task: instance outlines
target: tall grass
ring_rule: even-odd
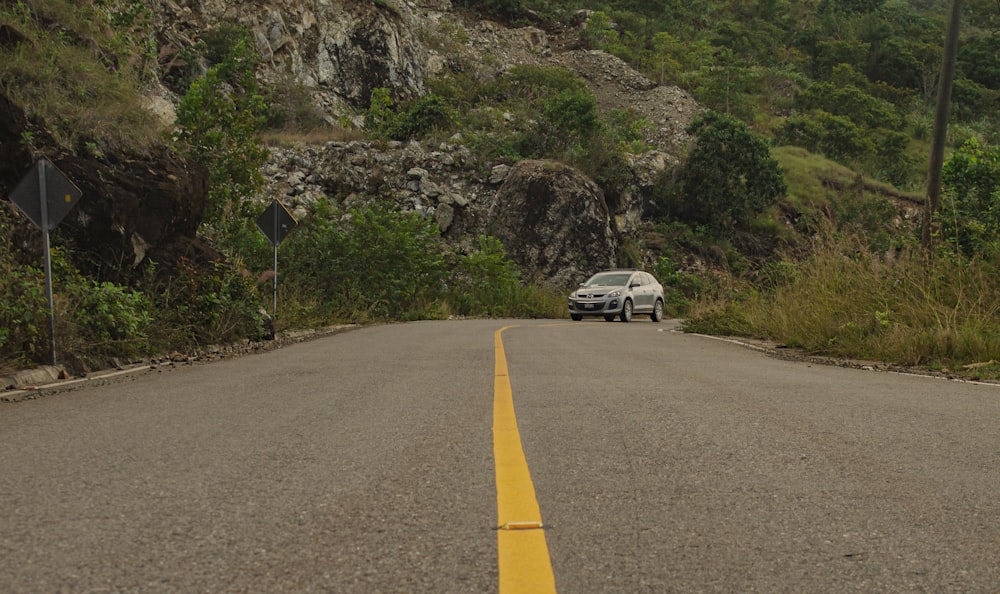
[[[749,336],[778,341],[809,353],[880,361],[904,365],[956,370],[970,364],[1000,360],[1000,272],[995,263],[944,254],[928,259],[922,253],[876,254],[859,247],[848,249],[831,244],[819,246],[812,257],[800,263],[785,262],[783,275],[766,288],[752,288],[745,285],[725,299],[696,306],[686,327],[691,330]]]
[[[66,0],[23,0],[0,5],[0,25],[11,31],[16,41],[0,46],[0,90],[27,108],[29,117],[45,122],[57,141],[67,147],[87,150],[95,156],[118,150],[144,152],[161,141],[161,128],[153,115],[143,107],[140,92],[149,64],[155,64],[155,54],[150,55],[143,22],[130,27],[114,27],[111,21],[120,14],[101,4],[86,0],[74,3]]]

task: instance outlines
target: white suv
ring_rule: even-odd
[[[632,269],[618,269],[598,272],[592,276],[568,297],[568,306],[571,318],[577,321],[582,320],[584,316],[603,316],[606,321],[613,321],[616,317],[625,322],[631,321],[634,314],[648,314],[653,322],[659,322],[663,316],[664,307],[663,286],[651,275],[643,271]]]

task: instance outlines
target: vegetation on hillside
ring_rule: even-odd
[[[583,44],[615,54],[656,82],[683,87],[713,111],[692,126],[693,141],[681,166],[665,173],[650,196],[647,232],[624,241],[622,264],[650,267],[667,288],[669,314],[689,317],[688,328],[769,338],[813,352],[945,367],[1000,358],[1000,330],[990,303],[1000,302],[997,201],[1000,197],[1000,71],[1000,11],[993,0],[968,0],[953,104],[945,198],[935,223],[937,245],[933,255],[918,251],[914,224],[901,218],[889,198],[921,194],[944,28],[942,3],[895,0],[789,0],[681,2],[677,0],[455,0],[457,9],[521,24],[567,29],[587,10]],[[259,167],[268,156],[260,137],[269,129],[307,133],[320,121],[299,92],[275,93],[257,83],[258,57],[245,30],[224,24],[184,51],[190,68],[163,81],[182,97],[173,131],[161,130],[141,105],[139,89],[160,79],[148,10],[142,0],[20,0],[1,3],[0,86],[64,147],[96,158],[113,151],[142,152],[158,142],[210,166],[210,200],[201,231],[230,258],[207,273],[181,265],[166,281],[151,267],[125,287],[79,275],[71,252],[54,250],[58,317],[65,350],[94,357],[134,356],[264,335],[269,292],[243,271],[269,269],[271,247],[253,225],[250,201],[262,188]],[[385,204],[351,210],[323,204],[282,245],[278,329],[352,321],[434,318],[450,315],[563,316],[564,300],[559,290],[527,286],[494,237],[478,237],[464,250],[444,245],[434,224]],[[363,134],[380,139],[460,139],[485,161],[555,158],[576,166],[600,183],[612,207],[628,187],[628,155],[641,152],[644,121],[628,111],[602,113],[586,85],[564,69],[520,66],[498,77],[482,77],[468,64],[429,82],[427,95],[400,102],[383,88],[373,93]],[[13,244],[11,213],[1,211],[0,366],[31,364],[45,359],[47,311],[37,263]],[[463,33],[458,26],[449,32],[460,45]],[[34,149],[30,132],[21,141]]]

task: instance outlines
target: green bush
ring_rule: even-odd
[[[49,310],[45,293],[44,272],[33,267],[18,265],[9,258],[10,252],[5,252],[0,258],[0,298],[0,365],[17,365],[36,364],[47,360],[50,348],[48,337]]]
[[[468,254],[461,255],[449,275],[447,299],[451,310],[457,315],[470,316],[478,316],[483,315],[496,317],[513,315],[520,305],[519,300],[521,292],[520,273],[516,266],[507,259],[502,245],[498,239],[488,236],[479,236],[477,240],[477,249]]]
[[[206,269],[185,258],[177,262],[173,273],[158,280],[149,280],[150,286],[155,295],[154,306],[157,316],[150,329],[151,341],[154,348],[189,349],[211,344],[223,344],[248,340],[260,340],[267,335],[263,307],[254,287],[254,279],[245,272],[239,260],[229,263],[215,262]]]
[[[255,195],[264,186],[260,168],[268,158],[268,151],[257,136],[268,118],[267,105],[254,77],[258,60],[251,37],[243,28],[223,25],[215,36],[210,36],[209,55],[217,62],[201,77],[193,81],[178,105],[176,127],[173,138],[183,154],[206,165],[210,173],[208,202],[202,219],[207,231],[215,230],[217,236],[222,236],[215,227],[232,217],[250,218],[252,214],[247,209],[253,204],[245,198]]]
[[[1000,257],[1000,182],[1000,148],[983,146],[978,141],[969,140],[944,164],[942,182],[946,189],[941,208],[937,216],[941,229],[942,238],[967,257],[982,256],[992,260]]]
[[[795,106],[802,111],[820,110],[836,115],[848,118],[857,125],[869,128],[882,128],[895,129],[901,126],[901,118],[891,103],[874,97],[863,90],[851,84],[841,86],[833,82],[821,82],[809,86],[796,95]]]
[[[523,4],[523,0],[456,0],[456,5],[470,8],[474,8],[499,17],[510,18],[517,16],[521,12]]]
[[[443,291],[443,252],[439,230],[434,222],[412,212],[399,212],[385,204],[341,213],[328,208],[321,208],[304,222],[283,245],[283,253],[288,263],[283,283],[301,296],[311,296],[315,303],[328,308],[319,316],[333,319],[413,319],[426,317],[440,299]]]
[[[394,103],[389,88],[380,88],[373,89],[365,119],[365,129],[374,136],[382,138],[390,138],[394,132],[397,117],[393,109]]]
[[[874,156],[877,148],[865,130],[856,125],[848,118],[831,114],[821,110],[816,110],[809,113],[788,117],[776,133],[776,142],[783,145],[797,146],[842,162],[865,159]]]
[[[148,330],[153,320],[150,300],[143,293],[107,282],[99,282],[79,277],[67,289],[64,299],[66,311],[65,327],[72,328],[70,335],[62,338],[61,347],[82,358],[109,357],[138,357],[149,353]]]
[[[451,129],[456,119],[456,110],[442,97],[431,93],[396,106],[387,88],[378,88],[373,90],[364,126],[373,136],[386,139],[402,140],[421,139],[436,132],[446,132]]]
[[[688,132],[695,136],[695,143],[684,164],[679,177],[681,188],[680,204],[674,204],[675,216],[681,220],[710,228],[721,234],[729,233],[738,226],[747,226],[786,192],[786,186],[781,169],[771,155],[767,142],[741,122],[731,117],[712,112],[692,124]]]
[[[673,317],[684,316],[689,312],[692,300],[698,299],[703,290],[705,281],[697,275],[681,271],[669,257],[661,256],[655,263],[652,271],[654,275],[664,288],[664,307],[665,315]]]
[[[449,130],[455,117],[454,111],[442,98],[432,94],[427,94],[403,106],[395,121],[391,137],[400,140],[405,140],[424,137],[436,131],[445,131]]]

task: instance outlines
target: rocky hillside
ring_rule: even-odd
[[[426,81],[449,68],[478,68],[478,76],[492,77],[521,64],[559,66],[572,71],[589,85],[602,110],[631,109],[650,123],[645,140],[652,150],[634,159],[634,185],[611,213],[598,186],[581,176],[563,173],[561,167],[541,168],[534,164],[480,162],[459,142],[430,146],[413,143],[331,142],[324,145],[274,148],[265,172],[268,198],[277,198],[303,216],[315,201],[338,195],[350,206],[390,193],[400,206],[432,216],[445,236],[458,241],[486,231],[500,238],[515,259],[532,279],[564,286],[594,267],[614,266],[621,239],[641,227],[643,194],[658,172],[675,162],[686,138],[684,130],[703,109],[686,93],[677,87],[658,86],[609,53],[579,49],[579,34],[587,21],[583,13],[575,30],[545,31],[537,27],[510,28],[496,22],[474,19],[453,9],[447,0],[423,0],[413,3],[344,2],[258,2],[248,9],[217,2],[164,3],[161,21],[168,25],[162,36],[175,49],[194,42],[199,31],[232,18],[250,29],[265,60],[264,78],[276,85],[291,79],[309,88],[331,122],[353,118],[357,124],[373,88],[388,87],[400,98],[424,93]],[[545,209],[525,210],[525,203],[546,205]],[[536,180],[525,186],[524,177]],[[589,232],[575,233],[576,226]]]
[[[593,90],[601,109],[631,109],[650,123],[645,140],[652,150],[632,159],[631,185],[611,208],[594,182],[561,166],[532,163],[480,162],[459,140],[446,144],[343,142],[275,147],[263,172],[268,184],[263,200],[277,198],[302,215],[318,200],[336,197],[347,205],[391,197],[402,207],[433,217],[446,237],[460,242],[485,231],[501,238],[530,279],[566,285],[591,268],[614,265],[620,242],[642,226],[644,194],[658,172],[676,162],[689,123],[703,110],[679,88],[658,86],[607,53],[580,49],[579,36],[587,17],[581,13],[577,28],[549,32],[536,27],[510,28],[498,23],[475,19],[452,8],[450,1],[274,0],[237,4],[215,0],[166,0],[148,3],[154,12],[159,70],[164,77],[185,66],[185,53],[201,39],[203,32],[221,23],[236,22],[248,28],[264,61],[260,76],[268,85],[303,85],[331,124],[349,120],[359,126],[373,88],[389,87],[397,98],[425,94],[428,80],[448,69],[477,69],[477,76],[492,77],[518,64],[561,66],[577,74]],[[86,157],[44,141],[44,128],[25,120],[21,105],[0,103],[5,157],[0,183],[7,194],[39,155],[47,156],[75,180],[85,195],[63,230],[79,246],[96,251],[105,271],[107,266],[136,267],[150,254],[161,262],[212,254],[195,236],[205,199],[205,174],[197,164],[184,163],[169,155]],[[167,127],[172,124],[178,99],[164,84],[148,94],[147,105]],[[18,142],[28,132],[36,131],[34,153]],[[4,35],[4,43],[17,43],[16,37]]]

